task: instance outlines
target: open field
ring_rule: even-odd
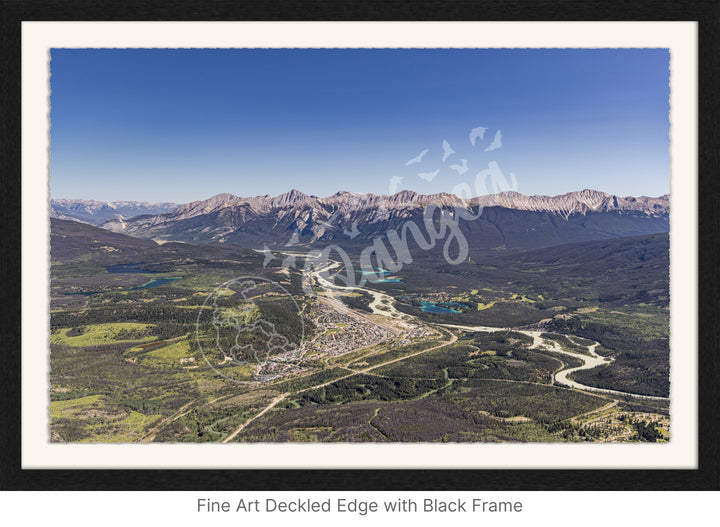
[[[154,325],[128,322],[124,323],[108,323],[62,329],[52,332],[49,341],[54,344],[76,347],[92,346],[115,343],[126,343],[136,341],[145,342],[155,340],[155,336],[149,334]]]

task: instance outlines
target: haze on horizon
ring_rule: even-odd
[[[406,189],[422,194],[452,193],[458,184],[467,184],[473,196],[508,190],[512,172],[518,193],[554,196],[588,188],[622,196],[660,196],[669,193],[669,55],[667,50],[419,50],[132,50],[55,49],[51,51],[51,198],[191,203],[225,192],[244,197],[281,194],[292,189],[325,198],[339,191],[387,195]],[[476,175],[494,165],[504,187],[483,189],[475,186]]]

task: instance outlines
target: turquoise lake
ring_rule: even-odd
[[[465,304],[450,302],[443,302],[439,303],[433,302],[420,302],[422,307],[422,311],[430,313],[462,313],[462,311],[451,308],[445,306],[455,306],[470,307]]]

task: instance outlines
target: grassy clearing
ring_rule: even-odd
[[[513,438],[523,442],[558,442],[558,438],[547,430],[543,425],[532,422],[525,422],[511,423],[505,422],[503,430],[504,433]]]
[[[140,354],[134,356],[139,364],[150,366],[170,368],[193,363],[199,360],[198,353],[191,350],[188,339],[184,339],[169,344],[143,353],[140,347],[132,348],[130,351],[135,353],[140,352]]]
[[[591,306],[593,307],[582,307],[577,309],[576,312],[582,314],[592,313],[598,311],[600,307],[596,306]]]
[[[623,311],[615,310],[596,310],[586,315],[588,320],[605,325],[611,326],[618,329],[635,335],[640,338],[669,338],[669,319],[668,315],[669,311],[667,308],[660,308],[653,306],[632,306],[632,308],[626,307]]]
[[[124,322],[122,323],[107,323],[85,326],[81,328],[64,328],[53,331],[50,337],[50,343],[55,344],[74,347],[80,347],[129,342],[149,342],[158,338],[147,333],[156,325],[149,324]]]
[[[94,395],[68,400],[51,402],[50,407],[51,428],[56,438],[62,441],[97,442],[130,442],[140,437],[149,427],[160,419],[161,415],[146,415],[111,402],[106,396]]]
[[[51,419],[59,417],[64,413],[78,409],[92,407],[101,403],[103,397],[99,395],[92,395],[74,399],[59,401],[53,401],[50,405],[50,415]]]
[[[237,380],[251,380],[256,366],[253,364],[241,364],[243,365],[229,366],[224,366],[217,369],[224,375],[232,379]]]

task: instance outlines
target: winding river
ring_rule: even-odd
[[[534,339],[530,349],[551,351],[557,353],[570,356],[583,361],[583,365],[564,369],[554,373],[553,382],[560,385],[584,391],[625,397],[638,398],[661,401],[669,401],[667,397],[650,396],[615,390],[598,388],[582,384],[572,380],[568,376],[572,373],[597,367],[609,365],[615,359],[603,357],[597,354],[595,350],[600,343],[595,341],[591,345],[586,347],[590,355],[580,354],[566,351],[553,341],[549,342],[541,337],[542,331],[523,330],[511,328],[499,328],[483,326],[465,326],[445,324],[441,326],[470,331],[487,332],[510,331],[524,334]],[[575,344],[579,345],[574,335],[564,335]]]
[[[523,330],[512,328],[503,328],[484,326],[467,326],[447,324],[437,324],[441,326],[467,331],[488,332],[513,331],[532,337],[533,342],[530,348],[539,351],[544,350],[570,356],[584,362],[581,366],[561,369],[553,374],[553,383],[582,391],[625,397],[661,401],[669,401],[668,397],[651,396],[622,391],[598,388],[582,384],[570,379],[569,375],[578,371],[587,370],[600,366],[606,366],[612,363],[615,359],[603,357],[597,354],[595,350],[600,343],[596,342],[586,347],[590,355],[574,353],[564,350],[555,341],[547,341],[541,337],[542,331]],[[380,315],[396,319],[412,319],[416,323],[422,323],[416,317],[397,311],[393,305],[394,299],[387,294],[357,286],[339,286],[326,279],[322,274],[339,266],[340,262],[333,262],[320,269],[312,270],[311,275],[318,284],[331,294],[333,290],[358,291],[372,295],[373,299],[369,306],[373,314]],[[577,345],[576,337],[572,335],[564,335]]]

